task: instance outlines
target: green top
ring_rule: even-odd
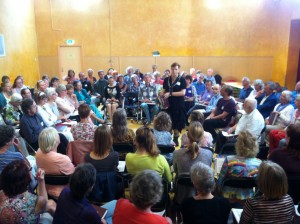
[[[164,177],[168,182],[171,182],[172,178],[169,165],[164,156],[160,155],[153,157],[147,154],[142,155],[134,153],[128,153],[126,156],[126,166],[127,170],[130,174],[135,175],[139,172],[147,169],[154,170],[158,172],[160,176]]]

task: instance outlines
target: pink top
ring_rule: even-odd
[[[36,154],[36,161],[38,168],[40,168],[44,169],[46,174],[61,175],[69,175],[73,173],[75,169],[75,168],[70,159],[68,156],[58,153],[54,151],[50,151],[49,153],[43,153],[39,148]],[[58,197],[65,186],[58,186],[46,185],[46,187],[48,194],[54,196],[54,197]]]
[[[213,147],[213,140],[212,135],[208,132],[204,131],[204,134],[202,139],[199,145],[199,147]],[[181,140],[181,147],[185,147],[187,144],[188,139],[187,136],[187,132],[186,132],[182,135]]]

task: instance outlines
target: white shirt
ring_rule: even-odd
[[[57,97],[55,103],[56,101],[57,107],[58,105],[59,115],[64,116],[68,118],[69,116],[73,115],[73,113],[75,110],[74,104],[73,106],[68,100],[64,99],[66,98]]]
[[[235,134],[239,134],[242,131],[248,130],[251,134],[257,138],[260,136],[261,132],[265,125],[265,122],[263,117],[260,112],[256,109],[255,109],[249,114],[243,114],[239,121],[238,120],[237,126],[235,130]]]
[[[289,105],[285,107],[285,108],[280,111],[279,110],[280,114],[276,120],[274,125],[278,125],[284,128],[289,125],[292,121],[293,120],[294,108],[290,103]],[[278,106],[279,108],[280,103],[276,105],[273,111],[277,111]]]
[[[55,125],[57,121],[57,116],[54,114],[49,106],[45,104],[44,106],[37,105],[39,106],[37,106],[38,110],[37,108],[37,113],[41,116],[46,126],[49,127]]]

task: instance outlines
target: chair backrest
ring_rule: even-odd
[[[67,148],[67,156],[71,159],[72,163],[76,166],[84,162],[84,158],[85,154],[90,152],[93,150],[94,144],[92,141],[88,141],[74,140],[76,141],[69,142]]]
[[[181,185],[190,187],[194,187],[191,179],[190,175],[186,174],[181,174],[183,175],[179,175],[177,179],[177,185]]]
[[[168,182],[168,181],[163,178],[162,177],[163,187],[163,192],[161,200],[156,204],[153,206],[152,206],[151,210],[154,212],[159,212],[165,210],[167,210],[168,206],[169,206],[170,198],[169,196],[170,186]]]
[[[294,204],[298,204],[300,201],[300,175],[288,175],[288,194],[293,198]]]
[[[127,153],[131,153],[135,152],[135,146],[133,144],[125,143],[116,143],[114,144],[113,145],[113,150],[119,153],[119,160],[125,160],[126,155]]]
[[[218,154],[232,155],[236,155],[235,148],[235,143],[230,142],[226,142],[222,147],[220,153]]]
[[[185,198],[192,197],[196,195],[196,191],[192,182],[191,178],[189,174],[181,174],[177,177],[175,187],[175,193],[174,202],[179,205],[180,205]]]
[[[45,174],[44,178],[45,180],[45,184],[54,185],[68,185],[69,183],[70,175],[55,175]]]
[[[213,153],[214,153],[214,149],[211,147],[207,147],[201,146],[201,148],[209,150]]]
[[[134,92],[125,92],[123,95],[125,99],[124,98],[123,104],[124,102],[123,108],[127,108],[138,107],[137,102],[138,104],[138,93]]]
[[[101,172],[97,173],[96,182],[93,189],[88,196],[88,199],[93,202],[101,203],[106,202],[113,200],[117,198],[117,176],[115,171],[112,171],[108,172]]]
[[[173,145],[162,145],[158,144],[157,146],[159,149],[162,155],[163,154],[173,153],[175,149],[175,146]]]
[[[226,177],[223,182],[222,185],[222,189],[225,185],[226,186],[237,188],[257,188],[256,179],[255,177]]]

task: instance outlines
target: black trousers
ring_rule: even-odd
[[[217,128],[225,128],[227,126],[227,122],[226,122],[222,119],[207,119],[209,120],[205,120],[203,126],[204,130],[210,133],[211,133],[211,134],[213,138],[213,142],[215,143],[217,139],[217,134],[215,130]]]

